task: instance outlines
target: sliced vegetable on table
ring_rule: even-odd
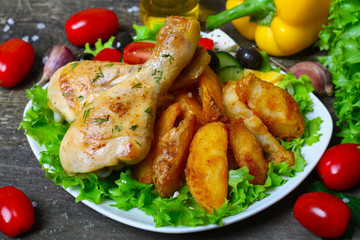
[[[318,38],[318,34],[324,24],[328,22],[330,4],[331,0],[319,0],[315,1],[311,0],[294,1],[280,0],[228,0],[226,4],[227,10],[216,15],[210,15],[206,21],[207,28],[211,30],[231,21],[240,33],[249,40],[254,40],[259,48],[274,56],[288,56],[300,52],[315,43]]]

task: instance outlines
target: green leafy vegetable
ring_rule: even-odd
[[[158,195],[153,185],[148,185],[138,182],[134,176],[131,168],[126,168],[121,171],[113,171],[108,177],[100,177],[100,172],[70,176],[65,173],[61,165],[59,157],[59,148],[61,141],[69,126],[68,122],[55,122],[54,113],[49,108],[45,90],[37,85],[27,91],[27,95],[33,101],[32,106],[27,112],[19,128],[25,129],[25,133],[35,139],[40,145],[44,145],[46,150],[41,153],[40,163],[49,179],[53,180],[56,185],[62,185],[66,188],[72,186],[78,188],[80,192],[75,201],[88,200],[98,204],[105,199],[112,199],[114,207],[125,210],[137,208],[152,216],[157,227],[170,225],[175,226],[195,226],[213,224],[221,224],[224,217],[235,215],[242,212],[254,202],[266,198],[269,194],[267,190],[273,187],[280,186],[286,182],[285,177],[294,177],[296,172],[303,171],[306,162],[301,155],[301,147],[305,144],[311,145],[319,140],[318,131],[321,123],[321,119],[306,120],[306,130],[302,138],[297,138],[289,142],[281,142],[286,149],[291,149],[295,154],[295,165],[290,167],[285,163],[275,164],[270,162],[267,179],[264,185],[252,185],[247,181],[253,178],[246,167],[229,171],[229,191],[228,198],[220,209],[211,214],[207,213],[204,209],[199,206],[191,195],[186,184],[172,198],[163,198]],[[308,93],[312,91],[310,80],[305,77],[298,79],[293,75],[289,74],[280,85],[289,91],[299,103],[302,113],[312,111],[312,103]],[[115,125],[114,128],[120,131],[121,127]]]
[[[133,28],[134,28],[136,32],[136,36],[135,41],[147,40],[151,40],[156,41],[156,36],[159,30],[164,24],[165,23],[153,23],[153,25],[151,29],[150,28],[148,25],[142,26],[138,26],[140,25],[133,24]]]
[[[113,35],[107,42],[103,44],[101,39],[99,38],[97,42],[95,44],[95,50],[92,50],[89,43],[87,43],[85,44],[85,48],[84,53],[90,53],[94,55],[95,56],[102,50],[106,48],[111,48],[114,40],[115,38]]]
[[[335,113],[339,119],[336,124],[342,129],[338,135],[342,138],[342,143],[360,143],[360,50],[360,1],[356,0],[333,0],[331,4],[329,22],[319,34],[320,39],[317,43],[320,49],[328,51],[328,56],[319,57],[320,62],[327,67],[332,75],[332,80],[335,87],[335,95],[336,99],[334,103],[334,109]]]

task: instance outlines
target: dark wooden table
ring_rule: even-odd
[[[80,203],[75,203],[75,199],[60,187],[54,185],[52,181],[46,178],[22,131],[17,130],[22,119],[24,107],[28,101],[24,92],[41,78],[43,66],[43,60],[53,45],[62,44],[67,46],[75,53],[79,53],[83,50],[68,43],[64,29],[65,21],[72,15],[80,10],[93,7],[109,8],[117,14],[122,29],[133,33],[132,23],[142,24],[138,11],[130,11],[139,4],[140,0],[89,0],[77,1],[65,0],[61,1],[53,0],[20,0],[16,1],[0,0],[0,43],[12,38],[27,38],[34,48],[36,53],[35,63],[30,74],[21,84],[11,89],[0,88],[0,187],[11,185],[23,190],[36,205],[35,210],[35,224],[29,232],[19,237],[23,239],[168,239],[296,239],[320,239],[302,227],[293,217],[292,209],[297,197],[303,193],[318,178],[314,172],[293,192],[273,206],[254,216],[240,222],[214,230],[183,235],[173,235],[144,231],[115,221],[108,218]],[[302,60],[316,60],[316,56],[323,54],[313,47],[295,56],[277,59],[280,63],[288,67]],[[212,12],[218,12],[224,9],[225,1],[202,1],[202,8]],[[240,44],[250,44],[240,36],[230,23],[220,27]],[[336,121],[332,106],[333,98],[322,96],[321,100],[326,106]],[[348,193],[360,196],[359,186]],[[340,140],[333,136],[330,145],[338,144]],[[0,233],[0,239],[8,239],[4,234]],[[355,238],[360,238],[360,234],[357,230]]]

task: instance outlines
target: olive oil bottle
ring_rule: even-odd
[[[197,19],[199,14],[199,4],[198,0],[141,0],[140,7],[140,15],[142,20],[144,24],[150,26],[156,22],[163,22],[169,16],[179,16],[192,17]]]

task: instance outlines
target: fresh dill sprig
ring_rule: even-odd
[[[105,118],[94,118],[94,120],[90,123],[102,124],[104,122],[109,121],[109,116],[111,115],[107,115],[107,117]]]
[[[90,108],[85,110],[84,109],[83,118],[83,122],[85,123],[90,114],[90,111],[94,109],[95,108]]]
[[[101,67],[99,67],[99,72],[97,72],[94,79],[92,80],[91,84],[94,84],[97,79],[101,77],[104,77],[104,75],[102,71]]]
[[[172,61],[174,61],[174,58],[169,54],[162,54],[161,57],[168,57],[170,60],[170,65],[172,65]]]
[[[78,62],[74,62],[76,63],[72,63],[70,66],[71,71],[72,70],[80,63]]]
[[[153,116],[152,113],[153,110],[152,107],[148,107],[144,112],[147,113],[152,117]]]
[[[142,87],[142,83],[139,83],[135,84],[135,85],[131,87],[131,89],[136,88],[141,88]]]

